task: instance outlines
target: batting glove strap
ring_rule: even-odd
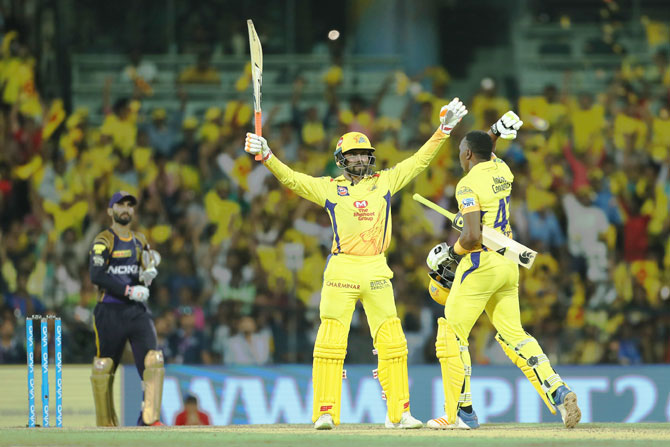
[[[498,125],[497,127],[498,122],[497,122],[493,124],[490,129],[495,136],[500,137],[501,134],[499,130],[498,129]]]
[[[449,258],[455,262],[455,263],[459,263],[463,256],[456,253],[454,249],[454,246],[449,246],[448,253]]]

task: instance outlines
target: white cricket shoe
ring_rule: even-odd
[[[419,420],[413,417],[409,411],[406,411],[402,414],[400,422],[396,423],[392,423],[389,419],[388,412],[386,416],[385,427],[387,428],[400,429],[417,429],[423,427],[423,423]]]
[[[566,428],[573,428],[577,425],[581,418],[581,412],[577,404],[577,398],[576,394],[564,385],[562,385],[554,392],[554,399],[556,406],[559,410],[563,421]]]
[[[467,430],[479,428],[478,418],[474,410],[470,413],[467,413],[461,409],[459,409],[457,415],[457,419],[455,423],[451,424],[447,424],[447,416],[429,420],[426,424],[428,428],[437,429],[465,429]]]
[[[327,413],[320,415],[314,425],[315,430],[329,430],[334,429],[335,425],[331,415]]]

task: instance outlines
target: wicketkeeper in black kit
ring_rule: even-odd
[[[146,302],[149,297],[148,287],[157,275],[156,267],[160,262],[160,256],[155,250],[151,250],[144,235],[131,231],[130,227],[137,199],[129,193],[122,191],[114,194],[109,202],[108,213],[113,220],[112,226],[97,235],[90,251],[90,278],[99,289],[98,302],[94,310],[94,323],[97,353],[94,359],[91,380],[96,411],[96,426],[119,426],[114,408],[113,397],[113,386],[114,374],[123,352],[126,342],[130,342],[137,369],[142,379],[144,395],[141,414],[137,425],[160,425],[160,415],[164,370],[163,353],[157,350],[156,331]]]

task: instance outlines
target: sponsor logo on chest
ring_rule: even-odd
[[[368,208],[369,204],[367,200],[355,200],[353,203],[355,210],[352,216],[358,219],[358,221],[372,221],[375,215],[375,211],[369,211]]]
[[[115,258],[124,258],[131,257],[132,253],[133,252],[129,249],[125,249],[127,250],[116,250],[112,253],[112,257]]]
[[[107,274],[122,275],[131,275],[138,274],[138,265],[134,264],[135,265],[127,265],[109,266],[107,270]]]

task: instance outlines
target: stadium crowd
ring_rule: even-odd
[[[89,363],[96,352],[92,313],[97,293],[88,276],[88,251],[94,235],[111,223],[106,209],[109,198],[118,189],[137,195],[136,229],[146,234],[163,259],[149,299],[161,347],[168,363],[250,365],[291,362],[310,363],[317,322],[321,276],[333,239],[327,213],[289,192],[242,150],[245,134],[252,126],[251,100],[215,104],[196,116],[186,116],[186,83],[217,82],[217,74],[204,57],[178,77],[179,110],[148,109],[142,103],[152,86],[152,66],[134,60],[114,82],[133,82],[136,95],[110,101],[107,86],[101,100],[105,118],[101,126],[90,124],[88,109],[65,110],[62,100],[41,97],[35,81],[35,60],[15,32],[2,39],[0,70],[0,364],[25,362],[25,316],[51,314],[63,318],[65,362]],[[540,252],[532,270],[522,269],[520,287],[523,325],[539,340],[554,364],[629,364],[670,362],[670,68],[666,52],[659,50],[652,66],[627,63],[612,73],[608,89],[598,92],[572,92],[569,76],[562,86],[548,85],[541,94],[511,100],[498,94],[494,79],[482,79],[481,90],[467,100],[470,114],[429,169],[392,200],[394,235],[388,253],[398,308],[409,343],[409,363],[435,362],[434,346],[436,319],[444,311],[427,296],[426,253],[436,242],[457,238],[445,220],[410,199],[415,191],[453,210],[453,190],[461,174],[456,151],[461,136],[471,128],[485,129],[509,109],[515,109],[526,123],[514,143],[498,142],[497,152],[515,172],[511,221],[516,239]],[[279,122],[271,110],[262,129],[277,157],[299,170],[314,175],[340,175],[332,155],[337,139],[349,130],[367,133],[376,149],[377,169],[389,168],[418,149],[437,126],[439,108],[459,92],[449,91],[449,77],[443,68],[428,69],[419,80],[392,72],[373,102],[340,93],[341,70],[335,65],[324,72],[322,108],[300,99],[306,81],[299,76],[294,82],[290,118]],[[470,350],[475,364],[509,362],[494,340],[492,327],[483,318],[473,331]],[[358,308],[352,324],[347,363],[373,363],[372,347],[364,314]],[[401,118],[385,116],[379,103],[392,95],[403,97],[407,104]],[[241,75],[237,89],[249,89],[248,71]],[[420,81],[424,89],[407,88]]]

